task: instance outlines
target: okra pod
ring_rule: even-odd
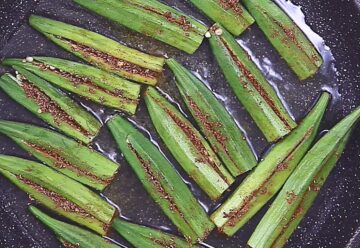
[[[323,60],[321,56],[309,39],[287,14],[274,1],[268,0],[243,0],[242,2],[249,11],[256,21],[257,24],[277,51],[299,78],[300,80],[304,80],[314,75],[322,64]]]
[[[237,176],[253,168],[257,163],[256,159],[245,137],[233,119],[222,104],[218,101],[213,93],[197,78],[189,71],[173,59],[168,59],[166,63],[175,74],[177,86],[181,94],[183,99],[202,132],[209,141],[214,150],[227,168],[233,176]]]
[[[323,93],[315,106],[300,124],[297,128],[281,141],[275,145],[259,164],[251,174],[244,179],[244,180],[231,196],[211,215],[211,218],[221,231],[227,235],[232,236],[239,229],[271,199],[282,186],[305,154],[316,136],[318,128],[327,106],[330,97],[328,93]]]
[[[59,46],[91,64],[107,71],[137,82],[153,85],[157,83],[161,75],[164,62],[163,58],[150,55],[122,45],[115,41],[104,36],[88,30],[75,26],[43,17],[32,15],[29,20],[30,25]]]
[[[190,54],[194,53],[202,43],[204,36],[208,29],[206,26],[183,13],[156,0],[75,0],[73,1],[88,9],[117,23],[135,31],[151,37],[173,46]]]
[[[245,31],[248,27],[254,23],[254,19],[244,7],[240,4],[238,0],[194,0],[190,0],[190,2],[207,15],[211,19],[215,22],[220,24],[235,36],[238,36]]]
[[[34,206],[30,206],[29,209],[32,214],[46,226],[52,230],[55,234],[64,247],[69,248],[77,247],[86,248],[118,248],[120,247],[103,238],[93,233],[78,227],[74,225],[68,224],[53,218],[43,212]]]
[[[98,132],[101,127],[101,123],[96,118],[65,94],[42,79],[31,73],[21,68],[15,67],[18,73],[16,78],[9,74],[3,75],[0,80],[0,88],[5,92],[13,99],[50,125],[58,129],[66,134],[75,138],[87,144],[91,142]]]
[[[121,110],[131,114],[135,114],[138,103],[138,99],[140,91],[140,86],[136,84],[96,68],[91,66],[57,58],[43,57],[31,57],[31,62],[19,59],[5,59],[2,64],[23,68],[41,77],[55,85],[93,101],[103,105]]]
[[[255,64],[244,49],[238,44],[231,34],[226,31],[220,25],[215,24],[211,29],[210,45],[219,65],[223,72],[225,77],[239,100],[248,112],[264,135],[269,142],[275,141],[290,133],[296,126],[296,124],[287,111],[275,91]]]
[[[360,107],[342,120],[318,141],[307,153],[289,178],[273,203],[259,224],[248,242],[251,247],[263,248],[270,247],[283,247],[287,239],[296,228],[316,197],[320,188],[341,155],[349,138],[351,131],[355,126],[360,117]]]
[[[19,158],[10,156],[0,155],[0,173],[21,189],[30,195],[34,199],[48,208],[61,215],[102,235],[106,234],[116,213],[115,208],[86,187],[66,176],[42,164]]]
[[[119,165],[94,150],[82,145],[75,141],[53,131],[33,125],[0,120],[0,132],[12,139],[22,148],[44,163],[79,182],[98,190],[102,190],[111,183],[119,167]]]
[[[118,218],[114,220],[113,227],[118,233],[136,248],[196,248],[200,248],[199,246],[193,245],[178,237],[158,230],[143,226],[131,223],[127,221]]]
[[[214,226],[205,212],[190,191],[180,176],[169,162],[156,147],[127,121],[119,116],[117,116],[107,123],[120,149],[145,188],[156,203],[160,206],[163,211],[176,226],[188,241],[193,242],[205,239],[214,227]]]
[[[149,87],[145,93],[145,102],[152,121],[159,135],[174,157],[188,174],[202,189],[212,200],[218,199],[222,194],[234,182],[233,178],[217,157],[215,153],[207,142],[189,121],[169,102],[154,88]]]

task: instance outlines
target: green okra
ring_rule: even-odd
[[[153,56],[122,45],[115,41],[104,36],[82,28],[36,15],[31,15],[29,21],[30,25],[58,45],[64,49],[93,65],[107,71],[137,82],[153,85],[157,83],[162,73],[164,58]]]
[[[112,227],[124,238],[136,248],[189,248],[200,248],[199,246],[193,245],[178,237],[174,235],[155,229],[131,223],[127,221],[118,218],[114,220]]]
[[[54,169],[86,185],[98,190],[102,191],[105,187],[111,183],[119,167],[119,165],[97,152],[67,137],[50,130],[32,125],[8,121],[0,120],[0,133],[6,135],[16,142],[20,147],[27,151],[41,161],[45,163]]]
[[[223,72],[225,77],[239,100],[248,112],[264,135],[269,142],[275,141],[290,133],[296,126],[296,124],[287,111],[275,91],[255,64],[251,59],[247,53],[228,32],[216,23],[211,29],[210,45],[219,65]]]
[[[177,86],[181,94],[183,99],[195,120],[203,133],[224,164],[233,176],[237,176],[253,168],[257,163],[256,159],[244,135],[223,105],[218,101],[213,93],[197,78],[189,71],[173,59],[168,59],[166,63],[175,74]]]
[[[273,147],[250,175],[246,177],[240,185],[235,191],[211,216],[211,218],[221,231],[227,235],[232,236],[239,229],[267,203],[277,192],[282,186],[305,154],[316,136],[322,117],[325,111],[330,97],[329,93],[324,92],[315,106],[294,131]]]
[[[248,243],[252,247],[260,248],[273,247],[279,248],[284,246],[287,240],[300,222],[317,196],[318,192],[343,152],[350,135],[351,131],[355,126],[360,117],[360,106],[341,121],[319,140],[307,153],[289,178],[273,203],[261,221],[252,235]]]
[[[75,0],[73,1],[88,9],[117,23],[135,31],[154,38],[177,48],[191,54],[195,52],[201,44],[208,28],[191,17],[183,13],[156,0]]]
[[[78,227],[74,225],[68,224],[53,218],[43,212],[34,206],[30,206],[29,209],[32,214],[45,225],[53,231],[61,243],[66,247],[97,248],[118,248],[120,247],[103,238],[93,233]]]
[[[31,57],[31,62],[25,60],[8,58],[3,61],[3,64],[25,69],[43,78],[53,84],[71,92],[75,93],[88,99],[103,105],[121,110],[131,114],[135,114],[138,103],[138,99],[140,91],[140,86],[136,84],[96,68],[91,66],[57,58],[43,57]]]
[[[116,213],[115,208],[99,196],[81,184],[66,176],[42,164],[19,158],[10,156],[0,155],[0,174],[1,174],[40,203],[58,214],[67,218],[96,232],[102,235],[106,234]]]
[[[195,242],[199,240],[203,240],[211,231],[214,227],[214,225],[179,175],[170,163],[155,146],[127,121],[119,116],[117,116],[107,123],[120,149],[145,188],[154,200],[185,237],[189,242]]]
[[[101,127],[101,123],[92,115],[75,102],[65,94],[42,79],[31,73],[21,68],[15,67],[18,73],[16,78],[9,74],[3,75],[0,80],[0,88],[5,92],[13,99],[40,118],[48,123],[52,126],[60,130],[66,134],[75,138],[87,144],[91,142],[98,132]]]
[[[249,26],[253,24],[255,20],[253,18],[249,13],[238,1],[228,0],[190,0],[190,2],[207,15],[211,19],[216,22],[220,24],[235,36],[238,36],[246,30]]]
[[[149,87],[145,93],[145,102],[152,121],[159,135],[167,147],[175,158],[187,173],[202,189],[210,198],[214,200],[219,198],[229,187],[234,182],[233,178],[217,157],[215,153],[207,142],[189,121],[168,101],[154,88]]]
[[[299,78],[302,80],[306,79],[314,75],[322,64],[323,60],[321,56],[309,39],[287,14],[274,1],[268,0],[243,0],[242,2],[254,18],[259,27],[264,33],[270,42]]]

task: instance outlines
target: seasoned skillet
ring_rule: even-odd
[[[334,96],[333,102],[320,129],[325,130],[331,127],[343,116],[360,103],[360,4],[359,0],[321,1],[298,0],[294,3],[301,5],[311,28],[321,36],[332,51],[335,61],[329,61],[323,72],[308,81],[300,83],[267,42],[255,25],[239,38],[250,49],[268,78],[278,86],[280,92],[296,120],[300,120],[312,104],[320,90],[325,87],[331,90]],[[27,18],[32,12],[82,26],[109,36],[136,48],[156,54],[166,54],[177,58],[205,79],[217,93],[226,97],[226,105],[248,134],[257,153],[260,157],[269,146],[256,128],[250,118],[240,106],[233,94],[226,84],[211,54],[207,42],[204,43],[196,54],[189,56],[174,49],[114,25],[108,21],[72,4],[70,0],[57,1],[51,0],[0,0],[0,57],[23,57],[27,55],[44,55],[78,60],[46,40],[27,25]],[[360,129],[357,128],[345,152],[307,216],[289,242],[287,247],[300,247],[353,248],[360,247],[360,203],[359,192],[360,182],[359,141]],[[104,193],[120,207],[123,215],[137,222],[170,230],[175,232],[174,226],[166,219],[159,208],[154,204],[118,152],[115,144],[105,127],[95,142],[95,147],[118,161],[123,165],[116,180]],[[60,247],[54,236],[29,214],[26,207],[30,201],[26,194],[17,189],[1,176],[0,178],[0,247]],[[265,208],[232,238],[226,239],[214,232],[206,242],[215,247],[244,247],[251,234],[264,212]],[[0,91],[0,118],[26,122],[46,126],[46,125]],[[15,155],[32,159],[7,138],[0,136],[1,154]],[[183,0],[167,0],[166,2],[209,24],[207,19]],[[180,100],[171,74],[166,70],[165,77],[167,83],[159,86],[172,95],[176,101]],[[142,103],[140,109],[135,118],[139,124],[149,129],[153,137],[157,137],[150,123]],[[91,103],[81,100],[83,104],[89,107],[104,121],[114,112]],[[199,199],[212,209],[217,206],[211,203],[193,183],[192,188]],[[117,235],[111,235],[125,247],[131,247]],[[1,74],[11,69],[0,66]],[[280,78],[273,73],[280,73]]]

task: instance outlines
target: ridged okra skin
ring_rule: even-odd
[[[234,192],[211,216],[211,218],[217,226],[219,230],[229,236],[233,235],[269,201],[280,189],[306,153],[315,138],[321,121],[330,98],[329,93],[324,92],[317,103],[294,131],[289,135],[275,145],[259,164],[242,182]]]
[[[129,122],[120,116],[116,116],[107,123],[121,151],[143,185],[152,198],[175,225],[188,241],[192,243],[205,239],[212,230],[214,226],[205,212],[175,169],[154,144],[139,131]]]
[[[67,137],[58,133],[45,128],[39,127],[33,125],[15,122],[0,120],[0,132],[13,140],[22,148],[41,161],[58,171],[94,189],[102,191],[111,183],[119,167],[119,165],[98,152]]]
[[[70,92],[77,94],[87,99],[102,105],[120,110],[130,114],[135,114],[138,104],[138,100],[140,92],[140,85],[106,72],[97,68],[88,65],[82,64],[67,60],[49,57],[31,57],[32,61],[30,62],[25,60],[9,58],[3,60],[3,64],[12,66],[18,68],[22,68],[46,80],[52,84]]]
[[[264,33],[270,42],[299,78],[300,80],[304,80],[316,74],[323,62],[322,57],[308,38],[303,32],[286,13],[274,1],[268,0],[243,0],[242,2],[249,11],[256,21],[257,24]]]
[[[0,155],[0,173],[19,188],[27,193],[38,202],[48,208],[60,215],[65,217],[98,233],[104,236],[108,231],[116,212],[115,208],[86,187],[70,178],[42,164],[12,156]]]
[[[135,31],[154,38],[177,48],[191,54],[195,52],[201,44],[208,28],[191,17],[183,13],[156,0],[75,0],[73,1],[88,9],[117,23]]]
[[[259,224],[248,242],[251,247],[283,247],[290,236],[306,213],[315,199],[321,187],[342,153],[349,138],[351,132],[355,127],[360,117],[360,107],[358,107],[323,136],[306,154],[289,178],[273,203]]]
[[[229,187],[234,181],[232,176],[218,158],[213,150],[207,142],[197,130],[183,115],[180,111],[176,108],[154,88],[148,87],[145,93],[145,102],[152,121],[159,135],[172,154],[191,178],[197,183],[210,198],[214,200],[218,199]]]
[[[101,124],[96,118],[64,93],[47,82],[30,72],[15,66],[14,68],[18,73],[16,77],[15,77],[10,74],[4,74],[0,79],[0,88],[10,96],[14,100],[23,106],[31,112],[52,126],[68,135],[73,137],[87,144],[90,143],[99,131]]]
[[[233,90],[235,94],[269,142],[274,142],[290,133],[297,125],[289,114],[276,92],[256,65],[251,59],[247,53],[237,42],[234,37],[218,24],[215,24],[211,29],[211,38],[209,39],[211,48],[216,59],[227,81]]]
[[[249,13],[242,5],[242,4],[237,1],[230,1],[208,0],[189,0],[194,5],[211,19],[215,22],[219,23],[231,33],[236,36],[238,36],[246,30],[250,26],[256,21],[253,18]]]
[[[204,135],[208,140],[213,149],[217,154],[231,174],[235,177],[253,168],[257,163],[256,159],[249,144],[244,135],[228,112],[211,91],[194,75],[174,59],[168,59],[166,63],[173,72],[176,78],[176,83],[182,97],[195,120]]]
[[[164,62],[163,58],[150,55],[128,47],[102,35],[76,26],[35,15],[30,15],[29,22],[32,27],[43,34],[52,41],[64,49],[70,52],[89,63],[102,69],[128,79],[141,83],[155,85],[161,76]]]

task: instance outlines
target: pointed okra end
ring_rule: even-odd
[[[199,246],[190,244],[185,240],[181,238],[171,234],[155,229],[131,223],[125,220],[115,219],[112,227],[123,237],[136,248],[149,248],[153,247],[158,248],[171,247],[194,248],[199,248]]]
[[[274,146],[266,156],[259,164],[252,173],[248,175],[235,191],[211,216],[211,218],[217,226],[219,230],[229,236],[233,235],[263,207],[281,188],[308,150],[316,136],[320,123],[324,114],[330,98],[330,94],[326,92],[321,95],[316,104],[297,128],[293,131],[281,141]]]
[[[176,84],[184,101],[201,130],[216,153],[233,176],[237,176],[253,168],[257,163],[255,156],[245,136],[236,123],[233,118],[222,104],[216,97],[212,91],[200,80],[188,70],[174,59],[169,59],[165,62],[173,72],[176,78]]]
[[[93,233],[81,228],[58,220],[51,217],[43,212],[39,209],[33,206],[29,206],[29,211],[39,220],[46,226],[52,230],[60,241],[63,243],[64,247],[89,247],[114,248],[118,248],[118,246],[103,238]]]

